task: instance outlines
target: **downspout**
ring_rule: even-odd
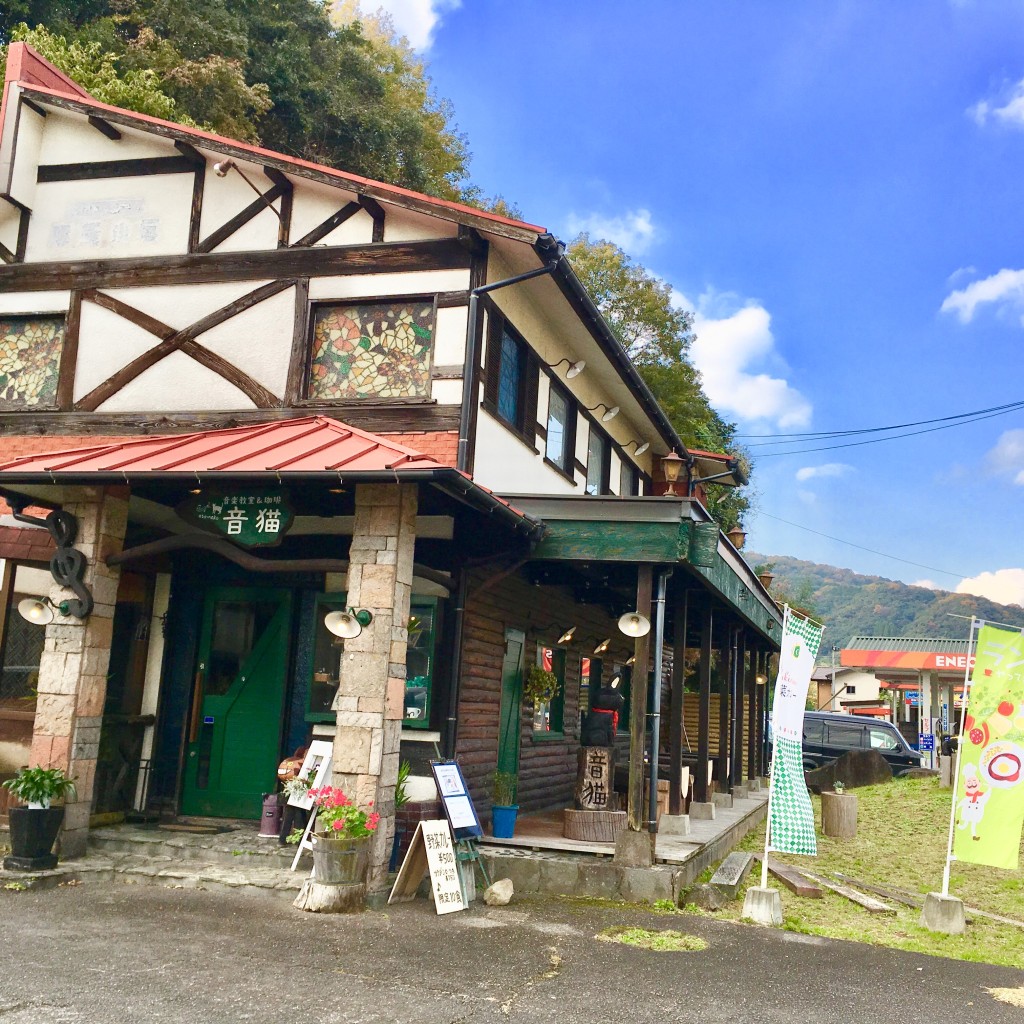
[[[454,759],[455,751],[458,705],[464,636],[464,624],[468,571],[461,559],[457,571],[457,583],[452,634],[453,642],[450,670],[447,715],[443,749],[444,756],[449,759]]]
[[[649,813],[648,828],[651,833],[656,833],[658,829],[657,801],[658,793],[658,761],[660,734],[661,700],[663,665],[666,588],[671,571],[666,571],[659,574],[655,599],[655,632],[653,662],[653,680],[652,711],[649,717],[652,731],[649,766]]]
[[[478,313],[480,296],[487,293],[554,272],[564,256],[564,245],[549,234],[538,238],[538,246],[554,253],[543,267],[511,277],[479,286],[471,290],[469,296],[467,334],[463,382],[463,389],[457,457],[457,469],[462,472],[468,472],[469,460],[469,429],[477,388],[476,376],[477,354],[479,343]]]

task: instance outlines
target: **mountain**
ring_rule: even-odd
[[[853,636],[952,638],[967,638],[970,615],[992,621],[1024,627],[1024,609],[1019,605],[1003,605],[981,597],[914,586],[880,577],[861,575],[845,569],[784,556],[744,552],[744,557],[753,566],[771,565],[775,578],[770,590],[775,598],[807,611],[827,626],[818,660],[828,662],[832,645],[845,646]]]

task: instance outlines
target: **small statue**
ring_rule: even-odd
[[[601,687],[591,701],[590,708],[581,731],[581,745],[585,747],[608,747],[614,744],[619,717],[624,707],[624,699],[618,688],[622,676],[616,674],[609,683]]]

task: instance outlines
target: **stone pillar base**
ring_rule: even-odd
[[[746,890],[742,918],[760,925],[772,927],[780,927],[782,923],[781,897],[779,891],[771,888],[756,886],[751,886]]]
[[[716,803],[712,802],[702,802],[692,801],[689,810],[689,817],[693,820],[715,820],[716,816]]]
[[[920,920],[921,925],[931,931],[953,935],[964,934],[966,927],[965,909],[961,899],[937,893],[929,893],[926,897]]]
[[[733,793],[719,793],[717,792],[712,794],[712,800],[714,805],[724,808],[732,808],[733,804]]]
[[[678,815],[662,814],[659,820],[659,834],[666,836],[681,836],[690,834],[690,816],[687,814]]]
[[[614,862],[625,867],[649,868],[654,864],[654,853],[655,837],[652,833],[623,830],[616,835]]]

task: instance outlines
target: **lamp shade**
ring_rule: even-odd
[[[559,644],[565,644],[571,642],[575,633],[577,626],[571,626],[560,635],[557,642]]]
[[[649,633],[651,626],[650,620],[646,617],[637,611],[625,613],[618,621],[618,629],[627,636],[635,638],[641,637]]]
[[[362,626],[353,614],[349,611],[336,610],[328,613],[324,619],[324,626],[331,633],[345,639],[353,639],[361,634]]]
[[[579,360],[571,364],[566,374],[567,379],[573,379],[581,373],[582,373],[585,368],[586,364],[585,360]]]
[[[30,623],[41,625],[45,625],[53,621],[54,613],[47,600],[36,598],[25,598],[18,603],[17,609],[20,615]]]

